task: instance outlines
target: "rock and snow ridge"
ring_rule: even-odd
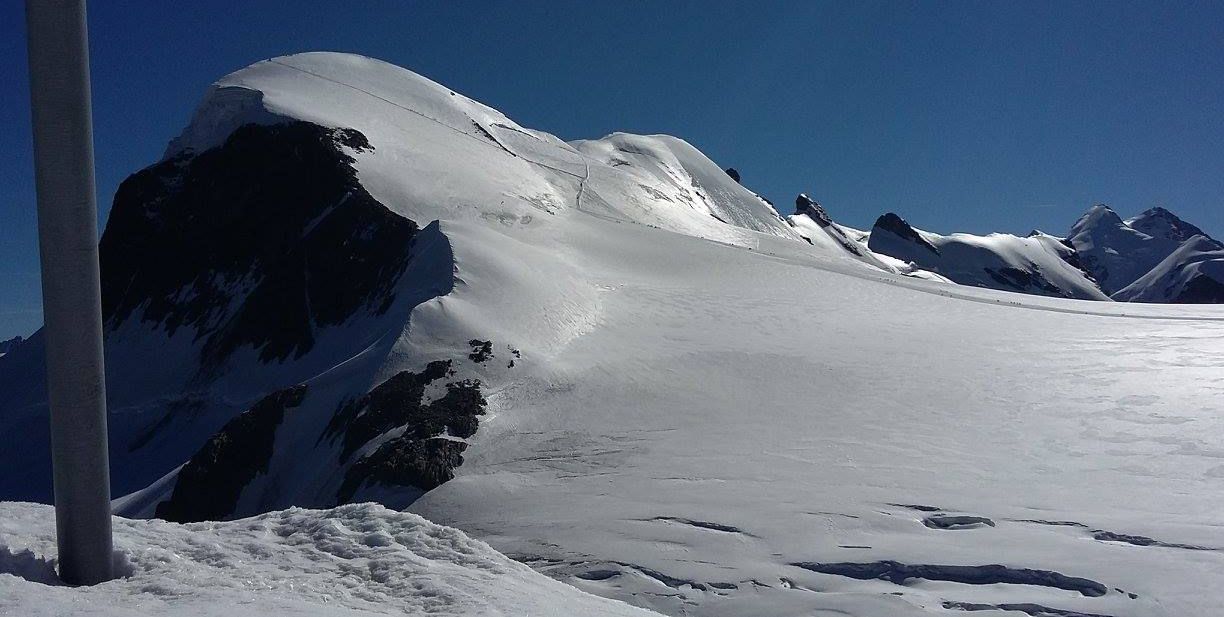
[[[1097,204],[1072,227],[1067,243],[1079,253],[1086,269],[1091,272],[1103,290],[1118,300],[1148,302],[1203,303],[1219,302],[1224,284],[1224,274],[1220,274],[1219,266],[1198,267],[1200,261],[1215,262],[1219,260],[1201,255],[1224,250],[1224,245],[1162,208],[1153,208],[1125,222],[1107,206]]]
[[[993,234],[984,237],[965,234],[940,235],[917,230],[895,214],[889,213],[879,218],[871,230],[868,245],[872,251],[916,264],[923,269],[935,272],[959,284],[1041,295],[1091,300],[1105,300],[1109,299],[1076,263],[1076,253],[1056,238],[1043,234],[1034,234],[1026,238],[1003,234]]]
[[[1224,275],[1218,274],[1218,253],[1224,245],[1162,207],[1153,208],[1125,222],[1106,205],[1095,205],[1075,223],[1065,239],[1035,230],[1026,237],[995,233],[984,236],[960,233],[944,236],[915,228],[893,212],[880,216],[870,232],[859,232],[834,224],[822,207],[818,211],[804,204],[811,200],[801,194],[790,223],[811,243],[812,227],[842,230],[838,237],[851,234],[872,258],[872,264],[886,271],[971,286],[1040,295],[1091,300],[1167,303],[1219,303],[1224,297]]]
[[[1210,386],[1220,374],[1222,307],[1093,304],[935,283],[936,273],[869,251],[870,234],[835,224],[814,204],[788,220],[693,148],[675,137],[623,135],[570,145],[396,66],[345,54],[302,54],[253,65],[219,81],[189,128],[119,207],[106,255],[131,256],[151,244],[126,232],[151,226],[171,232],[216,213],[284,211],[259,229],[216,226],[226,245],[180,255],[168,241],[151,273],[136,259],[109,259],[107,354],[117,513],[231,519],[298,506],[331,508],[341,501],[379,501],[463,529],[531,568],[590,592],[674,615],[822,614],[918,616],[981,608],[1121,617],[1204,613],[1224,601],[1209,575],[1221,566],[1219,509],[1213,499],[1223,431]],[[0,498],[38,498],[47,488],[39,334],[0,361],[0,422],[22,437],[0,450]],[[218,170],[274,152],[295,134],[293,174],[309,168],[330,182],[301,198],[272,178],[249,178],[251,193],[231,190]],[[346,269],[349,244],[369,267]],[[206,535],[222,525],[202,523],[178,528]],[[1158,379],[1132,378],[1160,360]],[[216,496],[208,511],[191,498]]]

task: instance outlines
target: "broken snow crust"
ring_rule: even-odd
[[[28,617],[175,615],[234,617],[271,615],[340,616],[403,614],[510,616],[514,615],[592,615],[645,617],[651,613],[578,591],[532,571],[457,530],[434,524],[413,514],[391,511],[375,504],[357,504],[324,511],[295,509],[232,522],[184,524],[114,518],[116,558],[121,578],[91,587],[60,586],[54,576],[55,541],[52,508],[44,505],[0,502],[0,614]]]

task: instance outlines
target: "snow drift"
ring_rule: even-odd
[[[50,506],[20,503],[0,503],[0,614],[31,617],[85,615],[109,617],[144,615],[236,616],[287,615],[339,617],[396,614],[420,614],[466,616],[565,615],[649,616],[649,612],[583,593],[532,571],[455,529],[435,525],[415,515],[391,511],[373,504],[352,505],[324,511],[295,509],[232,522],[183,525],[163,522],[114,519],[118,579],[91,587],[70,587],[60,584],[54,573],[54,517]]]

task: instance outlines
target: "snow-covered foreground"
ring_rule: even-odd
[[[356,504],[325,511],[295,509],[232,522],[183,524],[115,518],[116,562],[123,577],[91,588],[60,586],[52,570],[55,551],[53,512],[48,505],[0,502],[0,615],[19,617],[86,615],[113,617],[144,615],[222,616],[227,617],[280,615],[342,617],[366,615],[559,616],[592,615],[648,617],[649,612],[581,592],[541,575],[454,529],[440,526],[412,514],[391,511],[374,504]]]

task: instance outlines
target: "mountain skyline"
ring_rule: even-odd
[[[94,587],[48,587],[45,506],[3,504],[11,576],[0,576],[0,592],[21,614],[55,612],[69,600],[87,613],[183,614],[206,604],[240,616],[296,593],[314,615],[385,613],[399,605],[368,604],[382,592],[442,615],[538,613],[536,609],[481,610],[488,585],[451,595],[448,576],[424,578],[398,566],[433,529],[475,550],[432,551],[431,574],[479,553],[505,583],[540,600],[547,581],[672,617],[735,617],[760,614],[928,617],[957,609],[1134,617],[1210,614],[1224,599],[1210,577],[1224,562],[1213,488],[1221,476],[1218,399],[1224,304],[1138,304],[1076,301],[1063,293],[1093,285],[1088,269],[1119,285],[1165,254],[1137,283],[1163,291],[1224,264],[1195,226],[1160,210],[1126,221],[1104,206],[1090,209],[1067,242],[1048,236],[941,236],[885,214],[870,232],[845,226],[807,195],[792,202],[802,213],[786,217],[691,144],[671,136],[619,134],[569,143],[409,70],[359,55],[315,52],[261,61],[217,80],[160,161],[125,179],[100,245],[111,485],[125,579]],[[45,336],[39,333],[0,356],[0,421],[13,436],[0,451],[0,500],[50,502]],[[947,280],[978,274],[1035,293],[1017,294]],[[169,572],[161,549],[180,555]]]
[[[732,3],[690,3],[668,12],[606,6],[580,17],[554,6],[495,3],[476,11],[463,7],[373,1],[338,13],[324,2],[305,2],[292,14],[258,3],[204,3],[173,12],[155,4],[91,6],[99,207],[105,213],[121,180],[157,159],[212,79],[262,58],[308,49],[352,50],[400,64],[504,110],[513,119],[570,139],[594,139],[615,131],[671,134],[687,140],[723,166],[738,168],[747,187],[782,205],[803,191],[836,211],[839,220],[862,229],[887,210],[899,213],[919,228],[950,232],[1026,234],[1033,227],[1060,234],[1092,203],[1108,203],[1125,217],[1162,204],[1219,239],[1224,130],[1218,105],[1224,97],[1219,5],[1163,5],[977,7],[763,3],[748,11]],[[19,3],[0,7],[0,45],[13,61],[0,67],[0,76],[13,86],[1,93],[0,258],[0,338],[31,334],[40,321],[22,17]]]

